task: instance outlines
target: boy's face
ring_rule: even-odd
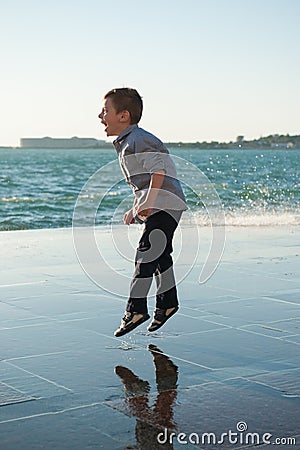
[[[118,136],[123,131],[130,125],[130,114],[128,122],[128,111],[124,111],[117,113],[112,101],[113,100],[109,97],[103,101],[103,107],[101,112],[98,117],[101,119],[101,123],[105,126],[105,133],[109,136]]]

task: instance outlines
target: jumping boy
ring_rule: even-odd
[[[150,318],[147,307],[147,297],[154,274],[157,286],[156,301],[156,307],[152,321],[148,327],[148,332],[156,331],[173,315],[179,310],[178,301],[171,254],[173,250],[172,245],[173,236],[183,211],[187,209],[185,198],[180,183],[177,178],[175,166],[165,145],[156,137],[138,126],[142,115],[143,105],[142,99],[135,89],[127,88],[118,88],[110,91],[104,96],[102,112],[98,116],[104,126],[107,136],[117,136],[113,143],[118,155],[120,166],[126,181],[132,188],[134,195],[134,202],[132,208],[126,212],[123,218],[124,223],[129,225],[137,221],[144,224],[144,229],[135,255],[135,270],[130,286],[130,293],[124,316],[119,327],[114,334],[118,337],[125,335]]]

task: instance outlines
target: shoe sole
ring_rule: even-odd
[[[151,325],[151,323],[147,329],[149,332],[153,332],[157,330],[163,326],[167,321],[168,320],[179,310],[179,307],[178,307],[176,308],[175,308],[173,312],[172,312],[166,317],[164,321],[163,321],[159,324],[154,324],[155,328],[152,328]]]
[[[116,331],[114,334],[115,337],[120,337],[132,331],[137,327],[146,321],[150,318],[149,314],[145,315],[147,316],[144,316],[136,322],[131,324],[130,326],[119,331]]]

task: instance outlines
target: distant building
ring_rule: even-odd
[[[272,149],[292,149],[296,146],[295,145],[293,142],[290,142],[286,143],[272,143],[271,146]]]
[[[105,146],[105,141],[92,138],[80,138],[76,137],[68,138],[58,138],[45,137],[41,138],[20,138],[20,148],[40,148],[38,149],[46,148],[92,148],[101,147]]]

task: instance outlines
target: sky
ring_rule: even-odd
[[[17,146],[21,137],[88,137],[107,139],[97,116],[101,109],[103,95],[112,88],[126,86],[135,87],[143,97],[144,111],[140,126],[155,134],[166,142],[175,141],[189,142],[214,140],[228,142],[241,135],[249,139],[276,133],[300,134],[300,0],[59,0],[0,0],[0,75],[0,146]]]

